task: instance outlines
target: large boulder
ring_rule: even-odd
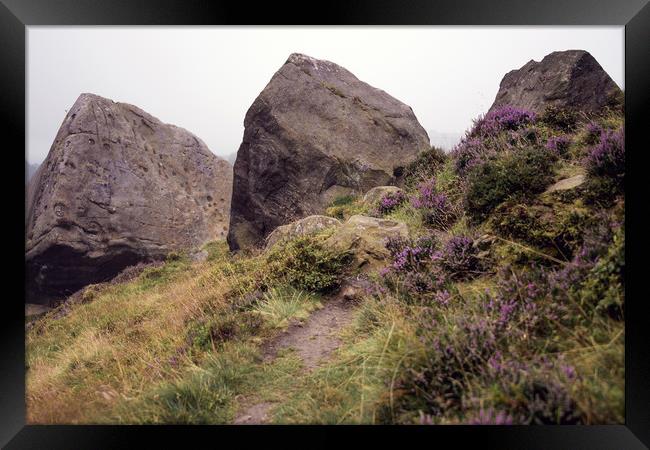
[[[127,266],[143,261],[160,259],[170,252],[198,247],[207,241],[224,238],[227,233],[232,177],[232,168],[227,162],[211,153],[202,141],[184,129],[164,123],[135,106],[119,103],[91,94],[82,94],[73,105],[62,124],[48,155],[30,181],[27,196],[26,237],[26,262],[28,273],[28,292],[32,295],[48,294],[56,297],[65,295],[87,284],[109,279]]]
[[[401,237],[408,238],[408,228],[405,223],[360,215],[353,215],[325,241],[325,246],[342,251],[351,250],[354,256],[354,266],[364,272],[372,271],[384,266],[390,257],[390,252],[386,247],[387,239]]]
[[[267,249],[271,248],[275,243],[288,241],[294,238],[318,232],[331,227],[337,227],[341,225],[340,221],[331,217],[319,215],[313,215],[296,221],[289,224],[278,227],[267,236],[265,245]]]
[[[279,226],[303,217],[321,213],[335,197],[355,192],[362,193],[375,186],[400,183],[403,169],[421,151],[429,148],[429,140],[426,132],[418,122],[411,108],[382,91],[359,80],[347,70],[331,62],[319,60],[300,54],[292,54],[249,108],[244,121],[244,136],[235,161],[231,218],[228,239],[231,249],[260,244],[266,235]]]
[[[544,57],[541,62],[531,60],[518,70],[511,71],[505,75],[501,82],[497,96],[490,110],[509,105],[540,113],[548,106],[577,109],[588,112],[595,112],[621,97],[621,90],[589,52],[581,50],[556,51]]]

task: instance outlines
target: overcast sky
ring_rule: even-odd
[[[472,119],[486,111],[494,99],[503,75],[533,59],[538,61],[553,50],[582,49],[590,52],[620,87],[624,89],[624,27],[236,27],[47,27],[29,26],[27,44],[28,139],[27,154],[29,163],[40,163],[46,156],[66,113],[81,92],[91,92],[114,100],[134,104],[165,122],[183,127],[200,137],[214,153],[224,156],[236,151],[243,135],[243,118],[252,102],[291,53],[298,52],[342,65],[362,80],[385,91],[412,107],[419,121],[430,134],[443,133],[460,134],[471,125]]]

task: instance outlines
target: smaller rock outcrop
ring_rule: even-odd
[[[380,268],[391,255],[386,246],[388,238],[403,237],[408,237],[408,229],[405,223],[360,215],[356,215],[351,217],[325,241],[325,245],[340,250],[352,250],[354,256],[353,266],[365,272]]]
[[[522,108],[539,113],[543,112],[547,106],[578,109],[587,112],[596,112],[622,95],[621,90],[589,52],[582,50],[556,51],[544,57],[540,63],[532,60],[519,69],[507,73],[501,81],[498,93],[490,111],[506,105]]]
[[[284,242],[291,239],[320,231],[326,228],[333,227],[337,227],[341,226],[341,222],[335,218],[319,215],[313,215],[296,221],[289,224],[278,227],[266,238],[266,243],[265,247],[268,249],[278,242]]]

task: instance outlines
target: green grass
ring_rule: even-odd
[[[306,319],[313,310],[323,306],[316,295],[290,288],[282,287],[272,289],[264,294],[263,298],[257,305],[254,310],[265,318],[271,327],[278,328],[282,328],[287,327],[292,319],[301,320]]]
[[[334,199],[325,211],[325,215],[336,218],[342,221],[346,220],[352,216],[358,214],[364,214],[368,212],[370,205],[367,205],[363,202],[362,197],[355,195],[344,195]]]
[[[138,424],[220,424],[232,422],[237,406],[236,395],[254,390],[256,377],[258,352],[254,345],[235,344],[226,346],[218,353],[209,355],[201,366],[190,366],[171,380],[147,389],[138,399],[122,402],[112,413],[108,422],[113,423]]]
[[[270,251],[229,252],[225,242],[206,243],[207,261],[194,263],[182,254],[173,255],[161,265],[147,268],[133,280],[124,283],[89,286],[60,319],[56,310],[36,319],[26,335],[27,423],[212,424],[230,423],[245,407],[257,402],[271,402],[269,413],[272,423],[356,424],[419,423],[423,413],[435,424],[470,423],[485,407],[515,415],[517,423],[565,422],[563,401],[567,399],[584,424],[621,423],[624,419],[624,233],[618,230],[594,267],[573,284],[569,292],[552,293],[534,300],[539,308],[555,304],[561,307],[557,319],[543,314],[544,326],[521,335],[525,320],[515,317],[510,325],[494,334],[495,348],[485,347],[485,336],[472,334],[474,327],[496,320],[499,313],[485,309],[488,293],[497,292],[501,284],[536,273],[536,267],[561,270],[596,222],[623,221],[624,201],[615,197],[614,206],[588,203],[583,190],[509,198],[511,188],[530,184],[514,179],[513,164],[500,161],[475,193],[478,207],[486,206],[485,222],[474,224],[465,210],[446,230],[433,230],[407,201],[385,217],[407,224],[411,238],[435,232],[443,244],[452,236],[476,236],[488,232],[499,237],[489,249],[489,267],[478,277],[460,282],[448,281],[449,303],[443,306],[431,300],[411,302],[403,292],[393,291],[376,275],[370,281],[384,291],[375,295],[365,294],[355,303],[354,322],[342,331],[340,347],[312,372],[306,371],[299,354],[285,348],[273,360],[263,360],[264,345],[284,331],[293,321],[304,321],[327,301],[349,273],[350,254],[325,247],[324,242],[331,230],[277,245]],[[455,173],[453,160],[430,153],[419,159],[411,178],[435,176],[437,189],[461,207],[469,185]],[[583,173],[582,159],[587,147],[580,137],[585,124],[578,125],[568,157],[553,163],[554,176],[535,184],[535,192],[551,181]],[[344,219],[368,210],[358,195],[335,198],[326,213]],[[509,361],[525,364],[527,369],[495,376],[487,369],[497,349]],[[558,124],[536,125],[541,140],[559,134]],[[596,120],[612,130],[622,124],[622,116],[613,113]],[[567,379],[562,365],[572,366],[576,379]],[[534,178],[537,166],[521,173]],[[506,295],[521,299],[524,282],[521,290]],[[547,396],[540,406],[534,395]],[[415,186],[408,186],[405,193],[412,196]]]

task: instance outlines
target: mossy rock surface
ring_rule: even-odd
[[[330,227],[336,227],[341,226],[341,222],[335,218],[319,215],[312,215],[283,226],[278,227],[266,238],[266,249],[271,248],[276,242],[285,242],[299,236],[302,236],[318,232]]]
[[[325,241],[326,246],[330,246],[338,250],[349,250],[353,252],[354,258],[353,266],[365,272],[375,270],[384,265],[390,254],[385,245],[388,238],[400,236],[404,238],[408,237],[408,227],[404,223],[393,220],[389,220],[359,215],[355,215],[350,218],[331,236]]]

